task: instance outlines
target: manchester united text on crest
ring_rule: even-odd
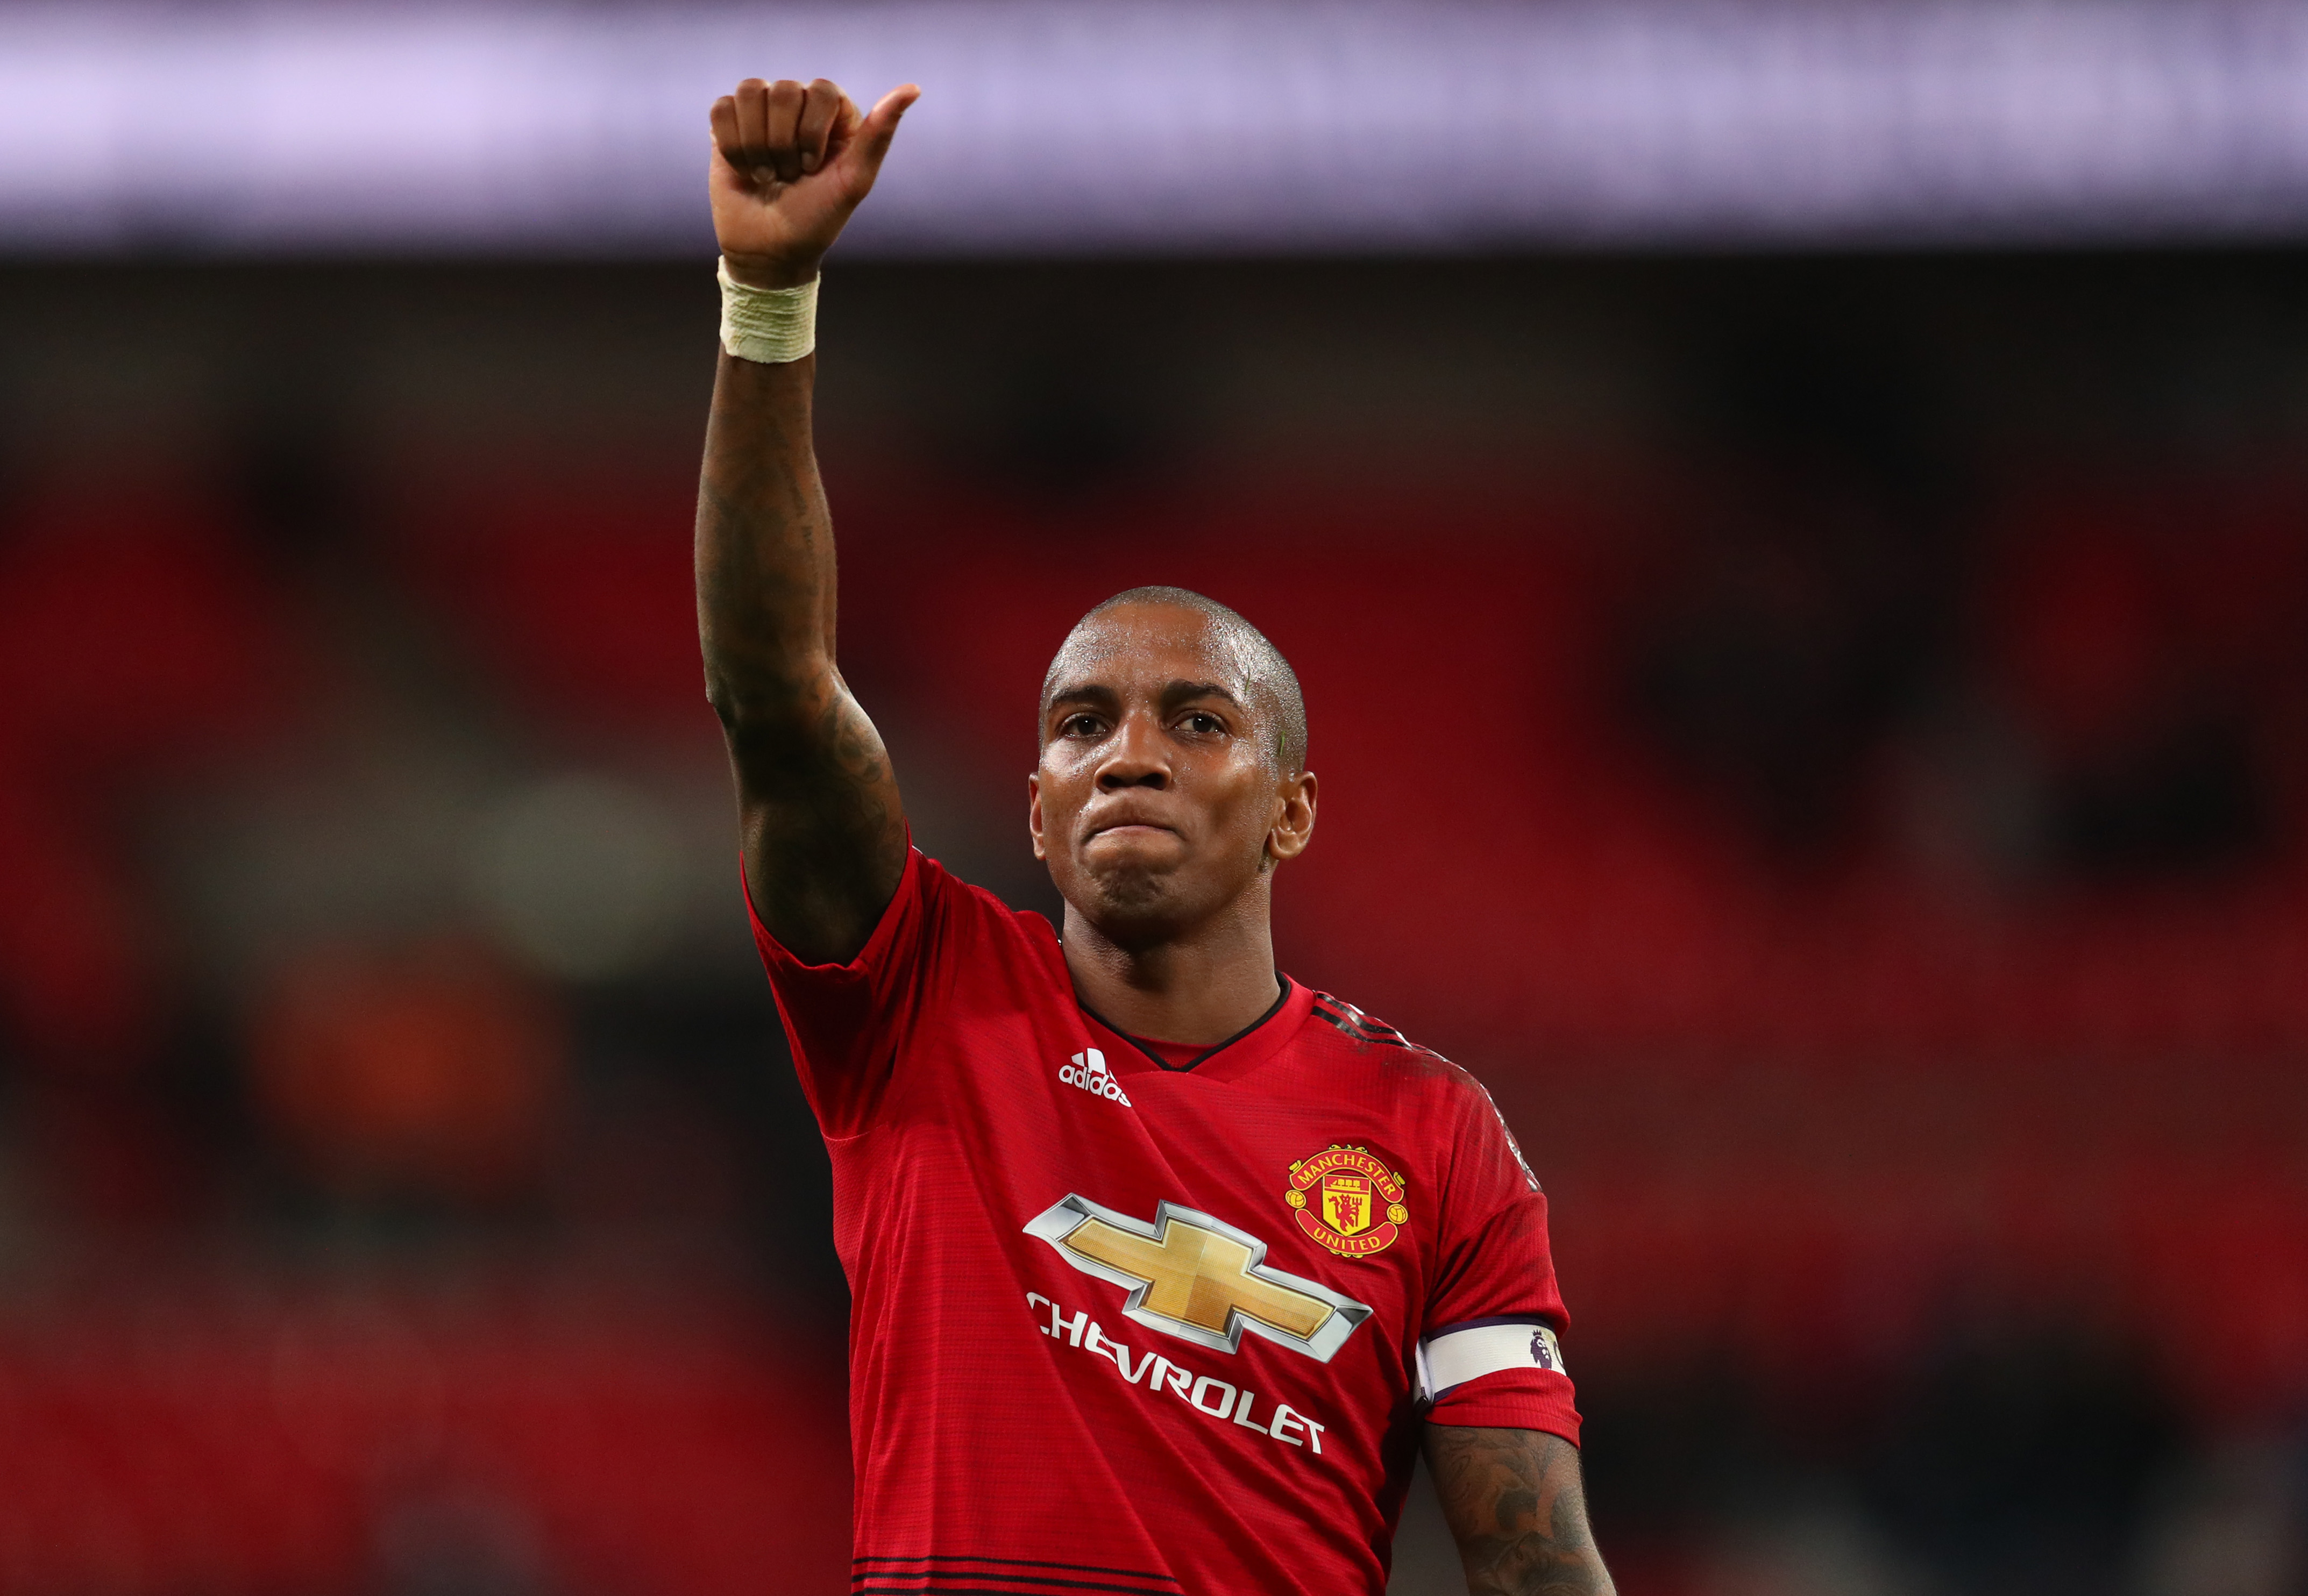
[[[1324,1152],[1290,1164],[1290,1184],[1284,1196],[1301,1231],[1319,1244],[1344,1257],[1365,1257],[1382,1251],[1395,1240],[1409,1217],[1401,1178],[1363,1147],[1334,1145]]]

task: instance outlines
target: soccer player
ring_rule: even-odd
[[[1318,799],[1298,682],[1269,640],[1227,607],[1176,588],[1137,588],[1098,604],[1064,637],[1044,682],[1027,827],[1066,903],[1062,932],[958,880],[912,846],[891,761],[836,665],[834,540],[813,451],[814,306],[819,263],[874,180],[917,89],[899,88],[863,116],[833,83],[748,81],[713,106],[710,202],[724,264],[723,343],[705,448],[694,558],[708,696],[725,729],[739,794],[745,889],[795,1060],[834,1163],[837,1244],[853,1291],[854,1591],[1052,1596],[1381,1592],[1414,1455],[1422,1444],[1474,1592],[1609,1592],[1585,1516],[1543,1196],[1483,1087],[1468,1073],[1347,1002],[1278,973],[1269,929],[1276,873],[1309,845]]]

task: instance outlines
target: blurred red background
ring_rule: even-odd
[[[1367,265],[874,269],[829,294],[823,411],[843,564],[843,665],[894,746],[922,845],[1026,907],[1055,905],[1023,844],[1030,704],[1048,654],[1075,614],[1135,582],[1193,586],[1252,616],[1298,667],[1323,792],[1318,844],[1278,893],[1283,965],[1455,1057],[1488,1082],[1551,1193],[1599,1530],[1627,1592],[2294,1590],[2308,1331],[2308,495],[2290,256],[1552,263],[1418,268]],[[697,670],[685,536],[712,322],[694,272],[409,269],[13,276],[9,474],[0,519],[0,1591],[700,1591],[838,1589],[847,1549],[840,1289],[828,1248],[826,1173],[745,938],[719,759]],[[350,293],[381,308],[351,348],[281,344],[277,329]],[[205,329],[200,358],[156,359],[150,328],[102,320],[127,285],[154,323]],[[1400,1590],[1452,1578],[1428,1523],[1408,1530]],[[549,325],[589,328],[588,356],[524,359]]]

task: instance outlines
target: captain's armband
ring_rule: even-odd
[[[1417,1362],[1419,1400],[1431,1403],[1460,1385],[1492,1373],[1531,1369],[1565,1374],[1555,1331],[1535,1317],[1508,1317],[1474,1320],[1440,1327],[1417,1343]]]

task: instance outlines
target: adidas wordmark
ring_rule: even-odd
[[[1058,1078],[1062,1083],[1103,1097],[1126,1107],[1132,1106],[1130,1101],[1112,1075],[1101,1050],[1092,1048],[1072,1056],[1071,1061],[1059,1068]]]

